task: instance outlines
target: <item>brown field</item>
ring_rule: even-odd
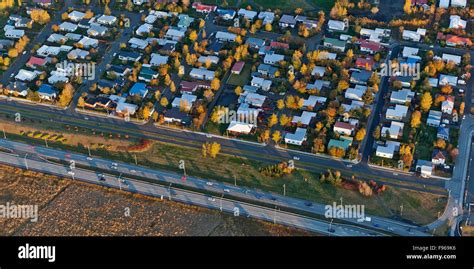
[[[223,214],[219,212],[167,201],[164,202],[154,198],[103,188],[97,186],[55,177],[0,165],[0,204],[39,205],[39,218],[37,222],[24,219],[0,219],[0,236],[149,236],[306,236],[315,234],[242,217],[236,218],[228,214]]]

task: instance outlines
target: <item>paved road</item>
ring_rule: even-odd
[[[97,171],[115,173],[124,176],[145,178],[167,186],[180,185],[203,191],[215,193],[218,195],[231,196],[235,198],[254,202],[267,204],[281,208],[286,208],[319,215],[324,215],[325,211],[325,205],[272,193],[207,180],[188,176],[184,182],[182,179],[182,175],[170,172],[155,170],[125,163],[118,163],[111,160],[101,159],[95,157],[91,158],[85,155],[75,154],[49,148],[34,146],[2,139],[0,139],[0,148],[10,150],[17,154],[24,164],[30,165],[30,161],[45,162],[51,165],[59,165],[50,161],[54,159],[60,161],[69,162],[74,161],[74,171],[84,168],[92,169]],[[425,235],[424,230],[416,226],[389,219],[373,216],[369,216],[372,220],[369,222],[358,223],[355,219],[346,219],[345,221],[364,226],[368,229],[376,227],[376,229],[383,230],[388,233],[392,233],[409,236],[420,236]],[[40,171],[54,174],[56,170],[46,170]],[[60,169],[65,169],[62,164]],[[96,177],[99,173],[100,172],[96,172]]]
[[[332,223],[288,212],[278,209],[273,209],[233,200],[228,198],[216,197],[199,193],[147,182],[140,181],[125,177],[118,177],[113,175],[107,174],[102,175],[93,171],[77,168],[72,170],[66,166],[56,164],[44,161],[40,159],[38,160],[6,153],[0,153],[0,163],[11,165],[18,167],[52,174],[63,177],[114,188],[143,194],[200,206],[223,211],[235,214],[237,211],[239,216],[251,217],[288,226],[299,228],[323,234],[335,236],[381,236],[386,234],[361,227],[344,224]],[[332,228],[330,233],[328,227]]]

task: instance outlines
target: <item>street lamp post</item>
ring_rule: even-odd
[[[277,207],[275,204],[274,215],[274,219],[273,217],[274,221],[274,224],[276,224],[276,211]]]
[[[343,197],[340,198],[341,204],[342,207],[343,205]]]
[[[403,204],[401,204],[400,207],[400,215],[403,216]]]
[[[333,219],[331,219],[329,226],[328,231],[331,231],[332,223],[333,223]]]
[[[222,193],[220,200],[220,210],[222,213],[223,209],[223,201],[224,193]]]
[[[29,170],[27,160],[28,153],[26,153],[24,159],[26,169]]]
[[[122,175],[122,173],[120,173],[120,174],[117,178],[118,183],[119,185],[119,189],[122,190],[121,184],[121,180],[120,179]]]
[[[283,193],[285,197],[286,195],[286,184],[283,184]]]
[[[170,202],[172,200],[171,195],[171,189],[172,183],[170,183],[168,190],[169,198]]]

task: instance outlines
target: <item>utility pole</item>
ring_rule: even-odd
[[[234,186],[237,186],[237,182],[235,174],[234,175]]]
[[[120,179],[122,175],[122,174],[121,172],[117,179],[119,185],[119,189],[122,190],[121,184],[121,180]]]
[[[333,219],[331,219],[329,226],[328,231],[331,231],[332,223],[333,223]]]
[[[276,224],[276,211],[277,207],[275,204],[274,215],[274,219],[273,217],[274,221],[274,224]]]
[[[88,149],[88,154],[90,158],[91,155],[90,148],[89,144],[87,147]]]
[[[2,128],[4,137],[4,139],[7,139],[6,136],[5,130],[3,126]]]
[[[401,204],[400,207],[400,215],[403,216],[403,204]]]
[[[286,184],[283,184],[283,193],[285,197],[286,195]]]
[[[343,197],[340,198],[341,204],[342,207],[343,205]]]
[[[137,157],[136,154],[134,154],[135,164],[138,165]]]
[[[48,148],[48,143],[46,138],[44,139],[45,141],[46,148]]]

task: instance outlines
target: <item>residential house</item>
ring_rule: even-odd
[[[172,107],[177,107],[186,112],[190,111],[194,103],[197,99],[197,96],[191,94],[183,93],[181,97],[177,97],[173,100],[172,105]]]
[[[181,40],[185,35],[185,31],[177,30],[179,29],[169,28],[166,33],[165,36],[167,38],[172,40],[177,41]]]
[[[241,103],[245,103],[253,107],[260,108],[261,108],[266,100],[267,97],[266,96],[251,92],[244,91],[239,97],[239,102]]]
[[[210,89],[210,85],[211,86],[209,81],[191,81],[193,82],[182,80],[180,84],[180,88],[181,92],[185,92],[192,93],[196,91],[197,89],[201,88]]]
[[[456,15],[451,15],[450,17],[450,21],[449,28],[454,29],[465,29],[466,27],[467,22],[466,20],[462,20],[460,16]]]
[[[180,125],[186,126],[190,124],[192,119],[186,112],[182,112],[179,108],[173,108],[166,110],[166,111],[164,115],[164,121],[167,123],[182,124]]]
[[[60,31],[69,32],[75,32],[77,30],[78,26],[79,25],[72,23],[68,22],[64,22],[59,25],[59,27]]]
[[[340,139],[338,140],[334,139],[330,139],[329,143],[328,144],[327,149],[335,148],[339,148],[345,151],[347,151],[352,144],[354,138],[345,136],[340,136]]]
[[[15,77],[15,79],[20,81],[27,82],[31,81],[35,79],[39,73],[36,71],[31,71],[23,69],[20,69],[18,73]]]
[[[13,81],[15,82],[10,82],[6,87],[7,92],[11,95],[16,96],[26,97],[30,89],[29,88],[26,83],[21,82],[17,81]]]
[[[311,72],[311,73],[312,76],[316,76],[323,77],[326,71],[326,67],[320,66],[315,66]]]
[[[229,125],[227,129],[227,133],[228,132],[235,135],[243,134],[245,135],[253,133],[256,128],[256,125],[232,120]]]
[[[389,127],[382,127],[380,136],[387,138],[398,140],[403,134],[404,123],[402,122],[395,121],[391,121]]]
[[[151,24],[145,23],[138,27],[136,31],[134,32],[138,35],[143,36],[148,36],[151,32],[153,29],[153,25]]]
[[[390,103],[397,104],[403,104],[410,103],[414,97],[415,95],[415,93],[408,89],[403,89],[399,90],[395,90],[391,92],[390,101]]]
[[[416,171],[419,172],[421,176],[425,178],[433,176],[432,175],[433,168],[433,164],[432,162],[419,159],[417,160]],[[448,2],[450,1],[448,0],[447,0]],[[444,0],[440,0],[442,1]]]
[[[136,82],[132,87],[129,92],[129,95],[132,96],[139,96],[142,100],[147,95],[149,91],[146,84],[144,83]]]
[[[341,40],[333,38],[330,38],[326,37],[325,39],[324,37],[324,42],[323,44],[325,47],[332,48],[339,51],[344,52],[346,48],[346,41]]]
[[[179,20],[177,26],[179,29],[186,30],[194,20],[195,19],[191,17],[186,14],[179,14],[178,16]]]
[[[19,39],[25,35],[25,31],[23,30],[11,29],[9,29],[5,31],[5,37],[15,39]]]
[[[393,159],[395,152],[397,152],[398,151],[400,147],[400,143],[399,142],[391,141],[386,141],[385,145],[378,145],[376,149],[376,156],[384,158]]]
[[[402,37],[405,40],[407,40],[415,42],[420,42],[422,37],[424,37],[426,34],[426,29],[420,28],[418,28],[417,31],[405,30],[403,30]]]
[[[218,8],[217,11],[218,16],[224,20],[230,20],[234,19],[235,15],[236,15],[236,11],[228,9],[224,9]]]
[[[437,138],[442,139],[448,141],[449,139],[449,130],[451,130],[447,127],[445,127],[439,126],[437,130]]]
[[[75,50],[70,51],[67,56],[69,60],[82,59],[86,59],[86,58],[89,54],[89,52],[85,50],[77,49],[73,49]]]
[[[205,14],[216,11],[217,7],[218,6],[212,5],[206,5],[199,2],[195,2],[192,4],[192,8],[193,8],[198,12],[203,13],[207,13]]]
[[[41,100],[52,101],[56,99],[59,93],[54,87],[48,84],[42,84],[37,91]]]
[[[248,10],[242,8],[238,10],[238,16],[241,16],[251,21],[257,16],[257,12],[256,11]]]
[[[261,74],[263,76],[271,78],[275,78],[277,74],[278,70],[279,69],[275,67],[270,65],[264,64],[260,64],[257,68],[257,72]]]
[[[127,42],[130,44],[131,48],[138,49],[139,49],[143,50],[144,49],[148,46],[148,42],[146,40],[140,39],[133,37]]]
[[[214,65],[218,64],[219,60],[220,60],[219,57],[215,56],[201,56],[198,58],[198,62],[202,63],[203,64],[207,64],[209,62],[210,64],[214,64]]]
[[[446,40],[446,45],[451,46],[470,46],[472,45],[472,41],[468,38],[466,37],[462,37],[455,35],[454,35],[448,34],[450,35],[446,35],[445,42]]]
[[[434,149],[432,154],[432,158],[431,162],[435,165],[441,165],[445,164],[446,160],[446,156],[447,156],[445,151],[438,149]]]
[[[162,65],[167,64],[169,58],[168,56],[164,56],[156,53],[152,53],[150,63],[151,66],[158,66]]]
[[[117,17],[109,15],[101,15],[97,20],[97,22],[103,25],[107,25],[109,26],[114,25],[117,21]]]
[[[217,40],[227,42],[232,42],[236,40],[237,35],[232,33],[220,31],[216,32],[215,36]]]
[[[329,31],[346,31],[348,27],[347,23],[345,21],[333,20],[329,20],[328,23],[328,27]]]
[[[236,75],[240,75],[240,74],[242,71],[245,65],[245,62],[243,61],[240,61],[236,62],[233,66],[231,70],[231,73]]]
[[[264,59],[264,63],[267,64],[274,65],[284,60],[284,55],[273,53],[269,53],[265,55]]]
[[[381,44],[375,42],[364,40],[359,40],[360,46],[360,50],[364,52],[367,52],[371,54],[374,54],[379,52],[382,51],[383,47]]]
[[[39,67],[44,67],[47,62],[46,59],[38,57],[33,56],[32,55],[26,64],[26,66],[31,68],[35,69]]]
[[[442,112],[440,111],[430,110],[428,116],[427,121],[427,125],[433,127],[439,127],[441,120],[442,116]]]
[[[65,43],[68,39],[67,37],[61,34],[54,33],[50,35],[47,40],[49,42],[61,44]]]
[[[350,88],[346,89],[345,94],[345,98],[348,99],[354,100],[361,101],[363,100],[363,96],[364,94],[367,90],[367,86],[360,85],[356,85],[354,88]]]
[[[130,73],[131,69],[128,67],[120,65],[112,65],[107,71],[107,72],[109,75],[113,75],[121,77],[123,77],[129,73]]]
[[[139,74],[138,79],[143,81],[150,82],[151,80],[156,79],[159,77],[159,73],[151,68],[151,65],[147,64],[143,64]]]
[[[372,75],[372,71],[364,70],[355,70],[355,71],[351,73],[350,82],[356,84],[367,85],[368,80],[369,80]]]
[[[282,15],[279,21],[279,26],[282,28],[295,28],[297,22],[296,21],[295,17],[291,15],[283,14],[285,15]]]
[[[372,69],[375,64],[375,62],[373,58],[374,57],[368,56],[364,57],[358,57],[356,60],[355,64],[357,68],[360,68],[368,70],[372,70]]]
[[[263,25],[270,24],[270,26],[273,22],[275,17],[275,13],[267,11],[261,11],[258,15],[258,19],[261,19],[263,23]]]
[[[75,22],[78,22],[82,20],[86,15],[85,13],[74,10],[73,12],[72,10],[72,12],[68,14],[69,19]]]
[[[122,60],[120,61],[125,61],[138,62],[141,58],[142,57],[141,53],[136,52],[132,51],[119,51],[118,54],[118,59]]]
[[[265,45],[265,41],[266,40],[252,37],[250,37],[246,40],[246,44],[250,46],[248,47],[255,49],[259,49]]]
[[[213,80],[215,76],[215,72],[204,68],[193,68],[190,72],[189,74],[191,78],[202,80],[209,80],[209,81]]]
[[[353,133],[355,129],[355,126],[345,122],[339,122],[341,121],[334,123],[333,131],[337,133],[346,135],[351,136]]]
[[[288,133],[286,134],[284,139],[285,143],[289,144],[298,145],[302,145],[304,141],[305,142],[307,138],[307,133],[306,135],[307,129],[305,128],[300,128],[298,127],[295,132],[296,133]]]
[[[446,85],[457,86],[458,81],[458,77],[456,76],[448,75],[444,74],[440,74],[439,77],[439,85],[442,86]]]
[[[85,36],[77,43],[83,48],[88,49],[93,48],[97,48],[99,44],[99,40],[92,38],[90,38]]]
[[[311,121],[317,114],[313,112],[303,111],[301,115],[302,116],[294,116],[291,123],[298,126],[305,127],[309,126]]]
[[[454,97],[452,96],[447,96],[445,101],[442,102],[441,107],[441,111],[444,113],[451,115],[453,111],[454,107]]]
[[[451,61],[457,65],[459,65],[461,63],[462,57],[458,55],[449,54],[445,53],[442,54],[442,58],[445,62],[449,62]]]
[[[104,36],[107,34],[108,28],[98,24],[91,24],[90,28],[87,30],[87,34],[90,36],[96,37],[97,36]]]
[[[251,86],[253,86],[263,90],[266,91],[270,90],[272,83],[272,81],[270,80],[266,80],[262,78],[258,77],[252,77],[251,84]]]
[[[404,120],[406,116],[408,111],[408,107],[404,105],[402,105],[396,104],[395,107],[388,108],[385,115],[387,119],[391,120],[395,120],[402,121]]]

